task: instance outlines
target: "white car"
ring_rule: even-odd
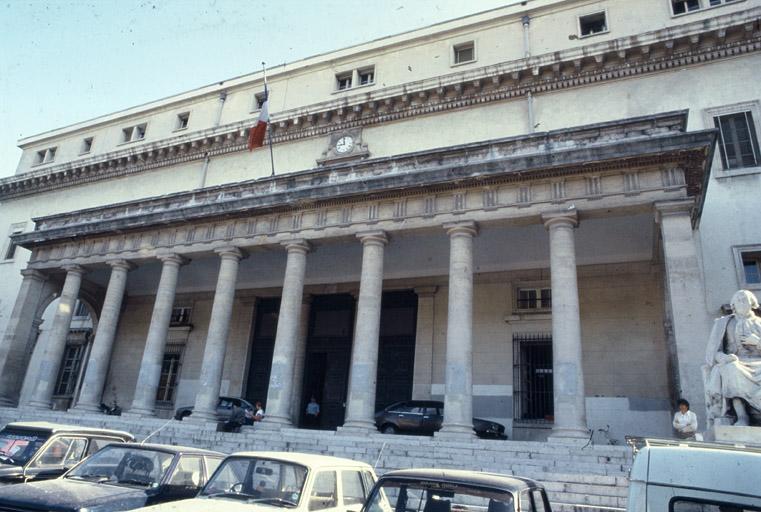
[[[138,510],[157,512],[179,511],[186,512],[216,510],[235,511],[260,511],[273,512],[273,508],[280,508],[302,512],[334,512],[359,511],[377,479],[371,466],[365,463],[336,457],[290,452],[242,452],[228,456],[218,468],[196,498],[157,505]]]

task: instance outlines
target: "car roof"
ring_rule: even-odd
[[[147,443],[124,443],[118,447],[124,447],[124,446],[142,449],[151,450],[162,451],[177,454],[196,454],[203,455],[226,456],[224,453],[215,451],[192,447],[174,445]]]
[[[761,468],[761,448],[737,447],[718,444],[714,445],[708,443],[696,444],[669,446],[648,446],[640,450],[636,457],[632,468],[630,480],[669,486],[708,489],[727,493],[757,495]]]
[[[7,424],[3,429],[42,431],[53,434],[58,433],[80,433],[105,435],[122,437],[128,440],[134,440],[134,436],[128,432],[117,430],[100,428],[86,427],[75,425],[60,424],[49,422],[40,421],[36,422],[15,422]]]
[[[237,457],[252,457],[272,459],[287,462],[294,463],[306,466],[311,469],[317,469],[325,467],[354,467],[368,470],[372,470],[370,465],[366,463],[344,458],[323,455],[294,452],[256,451],[248,452],[237,452],[230,455]]]
[[[397,402],[390,405],[397,405],[404,404],[422,406],[430,406],[439,407],[443,406],[443,402],[439,401],[427,400],[409,400]]]
[[[450,483],[482,486],[505,490],[511,492],[518,492],[525,489],[542,488],[539,484],[531,479],[494,473],[460,470],[422,469],[409,469],[386,472],[380,479],[396,478],[416,480],[422,480],[441,481]]]

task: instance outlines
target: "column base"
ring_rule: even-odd
[[[270,430],[279,430],[283,428],[293,428],[294,426],[290,418],[279,416],[266,415],[262,422],[256,422],[255,424],[259,429]]]
[[[133,408],[129,410],[122,413],[123,416],[132,417],[155,417],[156,415],[155,411],[151,409],[143,408]]]
[[[590,430],[579,427],[553,427],[552,431],[547,440],[548,442],[553,443],[584,446],[589,443],[591,434]]]
[[[86,413],[96,413],[101,412],[99,405],[93,404],[85,404],[77,403],[74,407],[70,408],[68,412],[75,413],[79,412]]]
[[[337,433],[356,434],[366,434],[374,432],[377,432],[377,428],[374,422],[365,420],[349,420],[337,429]]]
[[[26,406],[33,409],[44,410],[48,410],[52,409],[52,402],[32,401],[28,402]]]
[[[218,423],[219,419],[215,411],[200,411],[193,410],[191,415],[184,418],[183,417],[183,421],[194,423]]]
[[[462,441],[475,440],[476,436],[474,431],[472,425],[456,424],[444,424],[440,430],[434,433],[434,438],[445,440]]]
[[[10,399],[4,397],[0,397],[0,407],[16,407],[18,406],[17,402]]]

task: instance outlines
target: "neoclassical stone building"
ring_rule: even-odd
[[[758,95],[761,1],[584,0],[534,0],[286,65],[270,75],[274,176],[266,149],[248,153],[245,140],[261,106],[262,76],[253,74],[22,140],[24,152],[16,175],[0,181],[1,221],[11,236],[2,267],[0,397],[3,404],[94,411],[101,401],[114,402],[136,415],[170,415],[178,405],[195,405],[195,419],[213,420],[218,395],[266,401],[267,426],[299,425],[311,395],[321,403],[323,428],[369,429],[376,409],[407,398],[444,400],[444,432],[469,433],[473,415],[504,421],[515,439],[586,435],[588,428],[610,428],[611,436],[669,433],[672,402],[678,395],[702,403],[700,368],[710,319],[738,286],[754,287],[753,265],[761,261],[761,228],[743,216],[759,208]],[[88,350],[71,351],[74,310],[89,318]]]

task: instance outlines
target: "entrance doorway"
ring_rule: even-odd
[[[408,400],[412,398],[417,311],[417,294],[410,290],[389,292],[383,293],[382,304],[376,396],[376,412],[396,402]]]
[[[265,298],[258,301],[256,308],[256,313],[249,368],[245,397],[249,401],[253,403],[260,401],[264,404],[266,412],[266,402],[270,376],[280,302],[280,298]]]
[[[552,360],[552,335],[540,333],[513,334],[514,418],[519,421],[527,423],[551,423],[554,419],[553,367]]]
[[[308,334],[301,405],[300,425],[304,425],[304,410],[312,395],[320,405],[320,413],[317,426],[322,429],[334,429],[343,424],[347,394],[348,377],[350,364],[354,323],[355,299],[348,294],[313,296]]]

